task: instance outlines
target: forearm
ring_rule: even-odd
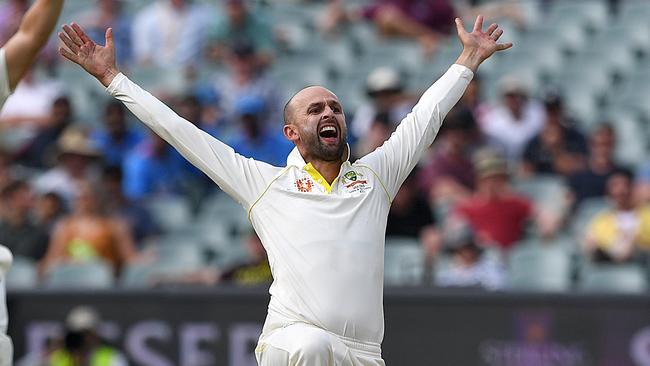
[[[37,0],[29,9],[21,22],[18,32],[10,38],[5,47],[8,69],[10,86],[12,90],[18,83],[24,74],[29,68],[40,50],[45,44],[49,38],[50,34],[55,26],[63,5],[63,0]]]
[[[483,60],[478,50],[470,49],[472,50],[463,49],[460,55],[455,62],[455,64],[461,65],[466,67],[470,69],[474,73],[476,72],[479,66]]]

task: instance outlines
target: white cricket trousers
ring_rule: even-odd
[[[0,366],[11,366],[13,359],[13,347],[11,339],[7,335],[0,333]]]
[[[381,350],[379,345],[360,342],[341,337],[317,327],[303,323],[295,323],[282,328],[276,329],[268,336],[261,339],[256,350],[256,358],[260,366],[386,366],[381,357]]]

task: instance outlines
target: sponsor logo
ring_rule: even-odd
[[[300,178],[302,179],[297,179],[295,182],[295,186],[299,192],[311,192],[314,184],[309,178]]]

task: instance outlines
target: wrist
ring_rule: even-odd
[[[106,70],[106,72],[98,77],[98,80],[106,87],[108,87],[116,76],[119,74],[119,70],[116,68],[110,68]]]
[[[477,49],[470,49],[464,48],[460,55],[455,63],[469,68],[472,72],[476,72],[479,66],[483,62],[483,57]]]

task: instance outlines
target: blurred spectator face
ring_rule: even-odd
[[[79,184],[78,191],[75,202],[75,212],[83,214],[96,214],[99,210],[99,205],[97,199],[97,195],[89,184],[84,182]]]
[[[254,53],[246,54],[241,54],[233,53],[231,57],[229,58],[230,62],[230,66],[234,74],[238,77],[247,79],[251,79],[257,72],[257,61],[256,57]]]
[[[614,131],[612,127],[608,125],[599,127],[592,135],[590,142],[590,151],[591,155],[594,159],[601,160],[609,161],[613,153],[615,145],[615,138]]]
[[[53,105],[52,110],[52,116],[54,124],[57,126],[63,125],[70,121],[72,117],[72,111],[69,99],[66,97],[61,97],[56,99]]]
[[[519,91],[513,92],[515,91],[504,94],[503,100],[505,105],[511,112],[514,116],[518,118],[523,114],[523,110],[526,100],[526,95]]]
[[[198,99],[192,96],[188,96],[183,98],[179,105],[179,115],[185,119],[195,124],[199,123],[201,119],[202,111],[202,107]]]
[[[22,214],[26,213],[31,209],[33,202],[33,196],[31,191],[28,185],[24,183],[14,183],[17,185],[15,187],[11,188],[11,192],[8,193],[6,197],[6,203],[12,212],[13,213]]]
[[[36,209],[36,214],[41,222],[47,222],[56,219],[63,211],[63,201],[61,197],[54,193],[47,193],[39,198],[37,202]]]
[[[495,174],[493,175],[483,176],[478,179],[478,184],[477,186],[479,191],[490,197],[496,197],[501,195],[506,190],[508,183],[508,176],[505,174]]]
[[[479,79],[475,77],[469,84],[462,98],[464,104],[471,106],[474,106],[478,104],[480,100],[480,90],[481,84]]]
[[[122,197],[122,171],[118,168],[107,168],[104,172],[102,182],[102,188],[105,194],[106,198],[110,200]]]
[[[615,204],[618,209],[629,209],[633,206],[632,193],[632,180],[630,176],[618,172],[610,177],[607,182],[607,189],[608,195]]]
[[[454,258],[458,264],[464,267],[470,267],[478,261],[480,253],[478,248],[473,245],[464,245],[456,250],[454,254]]]
[[[104,124],[106,129],[111,136],[116,138],[122,136],[126,133],[126,126],[125,113],[124,109],[121,104],[110,103],[105,109]]]
[[[240,25],[244,23],[246,16],[246,8],[243,0],[227,0],[227,4],[226,11],[229,18],[232,24],[236,25]]]

